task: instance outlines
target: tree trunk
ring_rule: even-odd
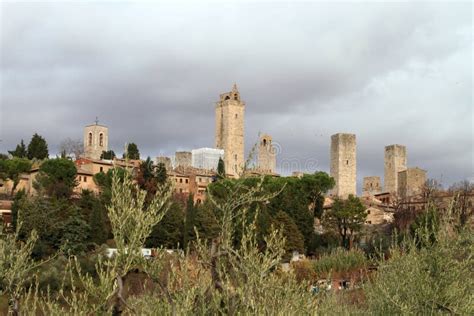
[[[121,277],[119,274],[116,278],[117,286],[117,292],[112,312],[112,315],[121,315],[123,311],[124,307],[123,290],[124,281],[124,277]]]

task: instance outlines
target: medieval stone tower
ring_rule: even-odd
[[[271,174],[275,173],[276,165],[276,153],[272,143],[272,136],[265,134],[260,136],[259,148],[258,153],[258,170],[266,174]]]
[[[331,155],[330,159],[331,163],[330,168],[330,175],[335,179],[335,186],[332,192],[333,195],[345,199],[351,194],[356,196],[356,135],[343,133],[339,133],[331,136]]]
[[[224,160],[226,172],[238,178],[243,169],[245,161],[244,152],[244,123],[245,103],[241,101],[239,92],[235,83],[231,91],[220,95],[220,100],[216,103],[215,112],[216,127],[215,132],[215,148],[224,149]]]
[[[384,168],[384,191],[389,193],[398,194],[398,173],[407,169],[407,160],[406,147],[402,145],[393,144],[385,147]]]
[[[382,190],[380,178],[379,176],[371,176],[367,177],[363,177],[363,195],[372,195],[376,194],[381,193]]]
[[[96,159],[100,159],[100,157],[103,151],[108,151],[108,127],[99,124],[97,119],[95,124],[89,125],[84,128],[84,135],[83,133],[84,141],[84,154],[86,158]]]

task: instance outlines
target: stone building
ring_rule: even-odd
[[[192,153],[187,151],[180,151],[175,153],[175,168],[182,167],[186,168],[191,167],[192,163]]]
[[[397,194],[398,190],[398,173],[407,169],[407,158],[406,147],[402,145],[394,144],[385,147],[384,165],[384,191],[393,194]]]
[[[172,165],[171,158],[169,157],[163,156],[159,156],[155,159],[157,166],[159,163],[163,163],[164,164],[167,171],[173,170],[172,169]]]
[[[215,148],[224,149],[224,160],[226,171],[227,173],[237,177],[242,173],[245,162],[244,151],[244,123],[245,103],[241,101],[239,92],[235,83],[231,91],[220,95],[220,100],[216,103],[215,112]]]
[[[103,151],[108,151],[108,127],[99,124],[97,120],[96,120],[95,124],[89,125],[84,128],[83,138],[84,140],[84,156],[87,158],[96,159],[100,159],[101,155]]]
[[[356,196],[356,135],[343,133],[339,133],[331,136],[331,140],[330,175],[335,179],[335,186],[332,192],[332,195],[345,199],[351,194]]]
[[[259,148],[258,153],[258,170],[264,173],[273,174],[275,173],[276,165],[276,153],[272,143],[272,136],[265,134],[260,136]]]
[[[421,194],[425,185],[426,181],[426,171],[417,167],[412,168],[407,168],[406,170],[398,172],[398,194],[399,198],[404,199],[413,196]]]
[[[376,194],[381,193],[382,190],[381,185],[381,181],[379,176],[372,176],[368,177],[364,177],[363,180],[363,190],[362,194],[365,196],[368,195],[372,195]]]

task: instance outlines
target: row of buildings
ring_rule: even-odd
[[[227,176],[233,178],[239,178],[244,172],[254,175],[263,175],[279,176],[276,172],[276,153],[271,135],[265,134],[259,136],[257,165],[249,169],[246,163],[244,148],[244,121],[246,104],[242,100],[235,84],[231,91],[221,94],[215,105],[215,142],[213,148],[206,147],[185,151],[177,151],[173,157],[159,156],[154,162],[164,164],[173,183],[175,192],[179,194],[193,194],[196,203],[202,202],[205,197],[206,187],[214,180],[219,160],[223,159]],[[408,167],[406,146],[396,144],[385,147],[384,166],[384,182],[382,186],[380,176],[371,176],[363,178],[362,200],[366,206],[368,214],[367,224],[378,224],[390,221],[393,216],[395,201],[415,201],[421,194],[426,181],[426,171],[417,167]],[[75,189],[78,193],[85,189],[96,192],[100,191],[93,179],[95,174],[107,171],[116,166],[137,168],[142,161],[134,160],[126,162],[121,159],[106,160],[101,158],[103,152],[108,151],[109,129],[96,120],[95,124],[86,126],[83,133],[84,155],[75,160],[78,185]],[[335,179],[335,186],[326,199],[325,207],[330,208],[335,197],[346,198],[350,195],[357,195],[356,179],[357,175],[357,155],[356,134],[339,133],[331,136],[330,163],[330,175]],[[33,182],[38,172],[38,166],[34,166],[29,174],[22,175],[18,189],[24,189],[31,194],[34,194]],[[11,190],[11,184],[3,183],[0,187],[0,192]],[[302,175],[298,171],[294,175]]]

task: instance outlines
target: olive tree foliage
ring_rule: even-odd
[[[474,315],[474,294],[472,282],[474,278],[474,233],[472,227],[466,226],[459,230],[459,221],[462,220],[451,206],[446,213],[441,216],[439,226],[427,220],[423,221],[425,225],[419,226],[416,231],[416,236],[408,236],[401,245],[395,245],[390,249],[389,260],[380,259],[378,271],[373,279],[364,286],[364,293],[366,297],[367,307],[366,313],[382,315],[403,315],[414,314],[425,315],[439,314]]]
[[[280,192],[270,192],[263,190],[263,177],[255,187],[229,181],[223,181],[227,198],[221,199],[213,195],[212,191],[207,194],[213,205],[221,228],[218,236],[210,243],[200,238],[196,230],[197,238],[194,246],[195,252],[180,255],[172,266],[166,282],[165,296],[149,295],[133,299],[131,303],[138,314],[157,315],[187,315],[191,314],[206,315],[226,314],[265,315],[313,314],[317,306],[315,299],[305,287],[298,284],[292,274],[282,275],[278,268],[285,253],[285,239],[281,231],[274,229],[265,237],[265,250],[259,247],[256,233],[259,208],[249,217],[251,206],[260,203],[266,203]],[[238,230],[239,239],[238,246],[233,242]],[[148,273],[156,276],[156,273]]]
[[[118,171],[114,171],[112,178],[111,201],[107,208],[117,252],[110,260],[100,256],[96,268],[96,277],[83,272],[76,257],[71,257],[67,269],[72,287],[69,291],[64,285],[56,296],[52,297],[48,295],[39,298],[34,295],[27,297],[27,301],[31,304],[27,309],[33,314],[40,310],[43,314],[54,315],[75,314],[73,315],[109,314],[118,315],[123,313],[129,307],[124,296],[124,284],[129,274],[136,269],[143,269],[147,264],[141,251],[146,239],[155,225],[161,220],[168,210],[171,194],[170,181],[158,188],[153,200],[145,206],[145,199],[147,192],[138,188],[128,171],[121,177]],[[132,309],[127,312],[134,313]]]
[[[4,231],[4,226],[0,224],[0,295],[6,295],[8,298],[8,310],[10,315],[18,315],[20,311],[20,298],[25,292],[25,285],[31,280],[33,275],[31,272],[43,263],[40,262],[33,262],[31,255],[38,236],[36,232],[32,231],[28,239],[24,242],[20,242],[18,237],[21,226],[21,221],[19,221],[16,230],[14,234],[8,233]]]

